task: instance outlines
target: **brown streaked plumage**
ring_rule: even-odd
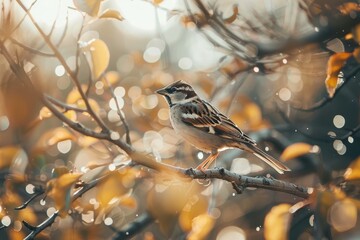
[[[196,168],[203,170],[207,169],[210,165],[217,157],[220,151],[230,148],[238,148],[252,153],[265,162],[281,174],[285,171],[290,171],[289,168],[260,149],[256,146],[256,142],[244,133],[227,117],[209,103],[199,98],[196,93],[190,85],[182,81],[178,81],[156,91],[165,97],[170,107],[170,120],[175,131],[187,141],[198,149],[212,154]]]

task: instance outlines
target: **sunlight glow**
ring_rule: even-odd
[[[159,27],[163,27],[167,25],[168,21],[168,15],[167,11],[162,8],[165,8],[170,10],[174,8],[176,1],[165,1],[160,4],[161,8],[160,8],[156,8],[153,4],[148,2],[137,0],[123,0],[118,3],[120,11],[123,16],[128,23],[136,28],[150,32],[154,31],[158,23]]]

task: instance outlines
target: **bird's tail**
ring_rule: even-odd
[[[260,159],[262,160],[274,169],[280,174],[282,174],[286,171],[291,171],[291,169],[290,169],[278,160],[269,155],[265,152],[254,145],[248,145],[247,147],[249,148],[250,152],[251,152]]]

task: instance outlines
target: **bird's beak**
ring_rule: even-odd
[[[167,90],[166,92],[165,88],[163,88],[158,90],[155,92],[161,95],[165,95],[163,96],[167,95]]]

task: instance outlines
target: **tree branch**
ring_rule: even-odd
[[[232,183],[235,190],[240,193],[247,188],[251,187],[256,188],[266,189],[291,194],[303,198],[308,198],[313,191],[313,188],[309,188],[301,186],[291,183],[283,181],[270,177],[263,177],[261,176],[253,177],[237,174],[223,168],[218,168],[210,169],[202,171],[190,168],[185,170],[183,169],[179,169],[184,175],[188,176],[193,179],[221,179],[226,181]],[[240,189],[241,191],[237,191]]]

